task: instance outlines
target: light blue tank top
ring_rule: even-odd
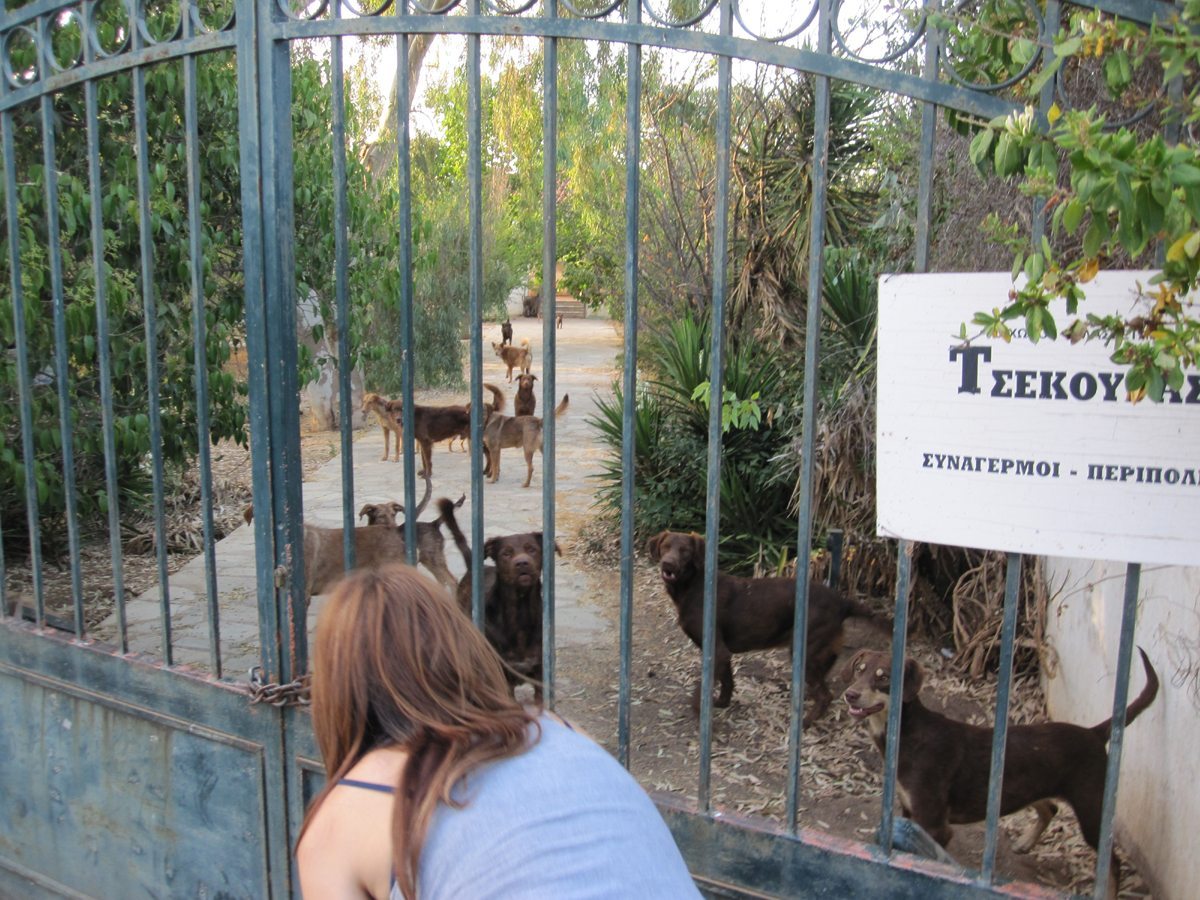
[[[471,773],[454,794],[467,802],[462,810],[440,806],[433,816],[419,864],[418,900],[487,900],[491,898],[553,898],[557,900],[592,898],[693,898],[700,897],[670,833],[652,801],[629,773],[599,745],[553,720],[541,718],[541,739],[523,754],[483,766]],[[390,900],[402,900],[398,888],[393,884]]]

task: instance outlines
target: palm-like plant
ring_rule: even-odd
[[[811,233],[814,139],[814,101],[812,79],[781,75],[772,85],[762,85],[743,107],[733,153],[733,175],[736,185],[735,232],[741,267],[730,300],[735,323],[753,323],[778,339],[793,343],[802,340],[807,302],[807,279]],[[874,149],[864,124],[877,113],[874,99],[865,90],[840,83],[832,89],[828,130],[827,191],[824,240],[827,247],[850,244],[874,219],[878,175],[872,163]]]

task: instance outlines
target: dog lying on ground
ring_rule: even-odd
[[[985,819],[994,729],[951,719],[922,705],[918,695],[925,675],[919,664],[909,657],[904,664],[898,770],[899,793],[903,814],[924,828],[943,848],[951,841],[951,826]],[[1064,799],[1074,810],[1085,839],[1094,850],[1098,847],[1111,718],[1089,728],[1058,721],[1008,727],[1000,812],[1003,816],[1032,805],[1039,817],[1014,846],[1019,853],[1030,850],[1056,811],[1051,798]],[[885,651],[860,651],[847,665],[847,677],[853,679],[844,693],[851,717],[867,723],[879,752],[884,753],[890,692],[891,655]],[[1145,653],[1139,647],[1147,682],[1139,696],[1127,708],[1127,723],[1132,723],[1155,699],[1160,682]],[[1108,894],[1115,899],[1118,880],[1118,860],[1113,854]]]
[[[507,380],[511,382],[514,368],[518,368],[525,373],[529,373],[532,363],[532,353],[528,339],[523,338],[520,347],[491,342],[497,357],[501,359],[507,368]]]
[[[343,528],[320,526],[304,523],[303,538],[306,606],[312,596],[327,593],[346,571],[343,534]],[[402,527],[393,525],[370,525],[353,529],[355,567],[369,568],[404,560],[406,547]],[[444,540],[439,528],[440,518],[431,523],[417,523],[418,562],[426,566],[447,589],[453,591],[457,583],[447,566],[444,550]],[[431,482],[427,478],[425,495],[418,505],[416,515],[420,515],[427,503],[431,492]],[[253,519],[253,505],[248,505],[242,514],[248,525]]]
[[[791,646],[794,617],[795,579],[791,577],[744,578],[718,572],[716,590],[716,622],[714,656],[714,679],[721,687],[713,705],[725,708],[730,702],[734,686],[731,654]],[[816,581],[809,584],[805,682],[814,705],[802,724],[806,727],[825,712],[833,696],[825,680],[844,642],[843,622],[849,617],[875,618],[872,610]],[[696,646],[702,648],[705,539],[699,535],[665,531],[649,539],[647,547],[651,559],[659,563],[660,576],[676,610],[680,627]],[[693,699],[693,709],[700,709],[701,685],[697,683]]]
[[[402,429],[397,417],[400,408],[393,405],[397,402],[387,399],[376,393],[365,393],[362,398],[361,405],[361,412],[374,412],[383,430],[385,441],[385,451],[380,461],[386,461],[389,456],[389,447],[391,436],[395,436],[395,452],[394,461],[399,461],[401,446],[401,439]]]
[[[543,536],[541,531],[488,538],[484,545],[484,555],[496,565],[483,567],[484,634],[506,663],[506,672],[511,688],[526,680],[533,684],[536,702],[542,699],[542,588]],[[464,612],[471,615],[471,549],[455,519],[453,506],[447,498],[438,500],[439,510],[467,564],[468,572],[457,586],[457,599]],[[562,555],[556,543],[554,550]]]
[[[529,374],[522,374],[517,377],[518,389],[513,402],[515,416],[531,416],[535,414],[537,401],[534,391],[534,383],[537,379],[537,375]]]
[[[433,406],[413,404],[414,438],[421,453],[422,469],[417,473],[422,477],[432,477],[432,444],[450,438],[468,438],[470,431],[470,403],[462,405]],[[492,394],[492,402],[485,404],[484,419],[486,423],[492,412],[500,412],[504,407],[504,394],[497,386],[486,383],[482,386]],[[403,400],[390,401],[395,420],[400,423],[403,411]]]
[[[529,488],[532,478],[534,453],[543,450],[543,419],[535,416],[508,416],[496,414],[490,417],[484,426],[483,437],[485,464],[484,474],[493,483],[498,480],[500,469],[500,454],[502,449],[509,447],[519,447],[523,449],[527,467],[527,476],[523,486]],[[565,395],[554,412],[555,419],[566,414],[569,403],[569,395]]]
[[[502,338],[501,345],[507,346],[512,344],[513,334],[513,328],[510,320],[506,318],[506,319],[501,325]]]

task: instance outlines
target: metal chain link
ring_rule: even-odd
[[[263,671],[261,666],[253,666],[249,672],[249,691],[251,704],[264,703],[278,707],[292,706],[306,706],[310,704],[310,678],[307,674],[294,681],[287,683],[268,683],[263,680]]]

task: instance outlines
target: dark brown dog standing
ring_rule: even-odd
[[[421,454],[422,468],[418,473],[421,477],[432,477],[432,447],[434,443],[456,437],[469,438],[470,426],[470,404],[439,406],[413,405],[414,437]],[[492,393],[493,401],[485,410],[485,422],[492,411],[498,412],[504,408],[504,394],[497,386],[486,383],[482,386]],[[403,400],[393,400],[395,421],[401,421]]]
[[[501,324],[502,339],[501,344],[504,345],[512,345],[513,331],[511,321],[507,319]]]
[[[734,687],[731,654],[791,646],[794,617],[795,579],[785,577],[747,578],[717,572],[714,680],[720,684],[720,694],[714,701],[716,708],[728,706]],[[805,682],[814,705],[802,724],[806,727],[823,714],[833,697],[825,680],[844,642],[843,622],[850,617],[874,618],[874,612],[814,580],[809,587]],[[703,579],[705,539],[699,535],[665,531],[650,539],[647,546],[651,558],[660,563],[660,576],[677,612],[679,626],[698,648],[702,646],[703,622]],[[692,708],[699,710],[701,686],[697,683]]]
[[[543,451],[543,419],[535,416],[516,416],[494,415],[487,420],[483,433],[485,465],[484,474],[493,483],[498,480],[500,468],[500,454],[502,449],[508,447],[522,447],[527,465],[527,476],[523,486],[529,488],[532,478],[534,453]],[[566,414],[569,403],[569,395],[565,395],[553,414],[556,419]]]
[[[529,374],[522,374],[517,377],[518,389],[514,399],[514,416],[533,416],[536,411],[536,396],[534,392],[534,383],[537,379],[537,375]]]
[[[508,666],[507,677],[513,687],[525,680],[533,683],[536,701],[542,698],[542,597],[541,584],[543,537],[541,531],[488,538],[484,545],[484,557],[494,561],[496,565],[483,567],[484,633]],[[457,597],[461,608],[470,616],[471,610],[471,549],[455,519],[453,506],[447,498],[438,500],[439,510],[467,564],[468,572],[458,584]],[[556,543],[555,551],[562,554]]]
[[[899,792],[902,810],[944,847],[951,841],[950,825],[981,821],[986,815],[993,729],[951,719],[924,706],[918,696],[925,675],[919,664],[909,657],[904,664],[898,770]],[[1059,721],[1008,727],[1000,812],[1003,816],[1033,805],[1039,818],[1015,845],[1019,853],[1031,848],[1055,813],[1052,798],[1065,800],[1074,810],[1084,838],[1093,849],[1098,847],[1111,718],[1089,728]],[[853,679],[844,694],[851,717],[867,723],[879,752],[884,753],[890,692],[891,656],[888,652],[861,650],[847,665],[847,677]],[[1127,723],[1132,723],[1156,698],[1159,680],[1144,651],[1139,648],[1147,680],[1141,694],[1127,708]],[[1115,897],[1119,878],[1117,857],[1113,854],[1108,896]]]
[[[532,353],[528,339],[522,339],[521,347],[507,346],[493,341],[492,345],[495,353],[507,367],[507,380],[511,383],[513,368],[518,368],[525,373],[529,373],[532,363]]]

